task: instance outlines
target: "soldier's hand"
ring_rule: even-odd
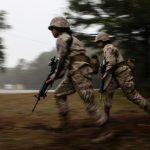
[[[46,83],[50,83],[54,81],[55,79],[55,74],[52,74],[48,80],[47,79]]]

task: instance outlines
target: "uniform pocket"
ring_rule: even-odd
[[[92,77],[93,69],[90,67],[88,66],[84,66],[80,68],[80,73],[85,77],[91,79]]]

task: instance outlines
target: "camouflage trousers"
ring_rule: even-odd
[[[57,106],[58,106],[59,114],[63,116],[68,114],[69,110],[67,102],[67,95],[69,95],[75,92],[78,92],[79,95],[83,101],[85,105],[86,110],[90,116],[91,115],[97,122],[97,124],[101,116],[101,114],[97,104],[95,101],[93,88],[91,80],[92,79],[88,77],[83,74],[82,75],[80,71],[77,72],[72,75],[73,76],[66,75],[64,79],[59,85],[56,89],[55,92],[55,98]]]
[[[135,86],[132,70],[127,66],[123,66],[119,68],[115,71],[114,75],[114,79],[113,77],[109,85],[106,90],[105,95],[104,106],[107,107],[111,107],[112,103],[112,101],[115,90],[116,89],[119,87],[120,87],[128,99],[139,106],[140,106],[143,110],[144,108],[147,104],[147,100],[141,95],[139,93],[135,88]]]

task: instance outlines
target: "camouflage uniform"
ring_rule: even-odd
[[[101,124],[105,123],[108,120],[109,116],[109,111],[111,107],[112,103],[112,101],[115,89],[116,89],[119,87],[120,87],[128,99],[134,103],[138,105],[143,109],[147,108],[147,100],[139,94],[135,88],[135,86],[132,69],[126,64],[122,56],[116,47],[111,44],[106,44],[103,48],[104,61],[106,66],[106,70],[103,76],[105,82],[104,87],[105,94],[104,107],[104,114],[102,118],[101,119]],[[108,38],[109,37],[106,37],[106,41]]]
[[[55,97],[56,103],[58,107],[60,116],[60,120],[62,117],[62,122],[68,115],[69,109],[67,103],[67,95],[69,95],[77,91],[82,99],[85,105],[87,111],[93,118],[97,120],[97,123],[100,119],[101,115],[98,107],[95,101],[94,96],[93,88],[91,80],[91,76],[93,71],[88,61],[83,59],[79,60],[78,61],[78,56],[83,56],[81,57],[88,58],[85,54],[85,49],[83,45],[76,37],[72,36],[72,43],[68,50],[68,42],[71,38],[71,36],[67,33],[62,33],[62,34],[58,36],[56,44],[57,50],[59,56],[58,56],[61,60],[65,59],[65,61],[63,67],[60,72],[59,75],[65,74],[65,76],[61,83],[58,86],[55,91]],[[64,56],[68,56],[66,57],[64,59]]]
[[[113,80],[115,81],[110,82],[110,83],[106,89],[107,93],[111,90],[111,92],[114,88],[114,84],[113,87],[111,86],[112,82],[116,82],[115,85],[121,88],[128,99],[137,104],[142,108],[144,108],[146,106],[146,102],[145,98],[144,98],[136,91],[135,87],[134,80],[131,68],[125,63],[121,64],[121,62],[125,61],[123,59],[117,48],[116,48],[111,44],[109,44],[105,46],[103,50],[104,52],[104,58],[106,62],[106,74],[103,75],[105,76],[108,72],[109,74],[109,69],[110,71],[112,67],[119,63],[122,65],[118,65],[118,66],[113,73]]]
[[[61,115],[65,115],[67,114],[69,109],[68,108],[66,98],[66,96],[75,92],[76,91],[78,92],[80,96],[83,100],[86,107],[87,112],[91,115],[97,119],[101,118],[100,117],[100,113],[98,108],[95,102],[94,97],[93,88],[91,80],[92,69],[89,64],[89,63],[82,61],[77,61],[71,62],[72,59],[75,55],[84,54],[85,50],[82,44],[77,38],[73,37],[73,42],[71,46],[68,58],[66,59],[66,63],[64,68],[62,69],[67,70],[67,74],[66,74],[64,79],[55,90],[55,97],[57,105],[59,109]],[[57,48],[59,55],[60,59],[62,57],[62,53],[65,53],[66,49],[66,42],[67,38],[71,38],[66,33],[62,33],[57,40]]]

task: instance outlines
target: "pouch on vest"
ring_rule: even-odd
[[[100,64],[98,59],[97,55],[92,55],[90,58],[90,63],[92,67],[93,71],[93,74],[97,74],[99,71]]]
[[[133,72],[135,69],[135,59],[129,59],[125,62],[127,62],[127,64],[131,69]]]

